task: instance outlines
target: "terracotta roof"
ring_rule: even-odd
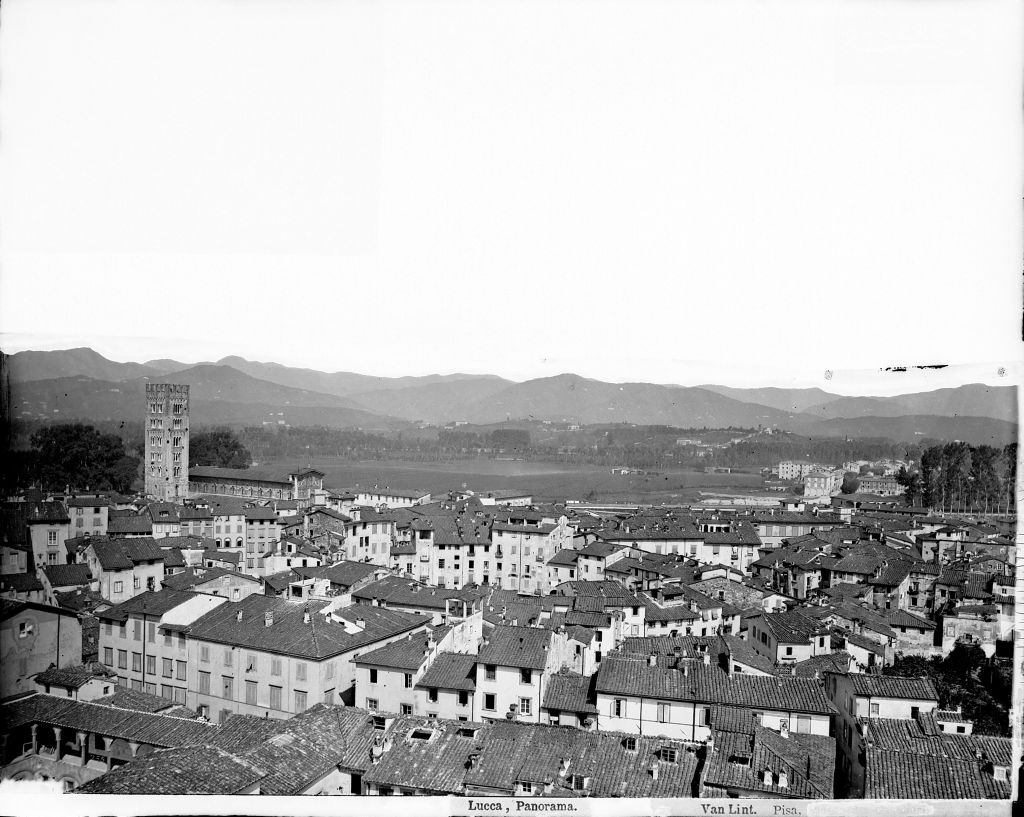
[[[902,699],[938,701],[938,696],[934,686],[930,680],[924,677],[909,677],[882,675],[883,676],[859,674],[849,675],[852,690],[854,694],[859,696],[882,697]]]
[[[78,689],[93,679],[109,679],[117,676],[101,664],[97,663],[92,663],[88,665],[80,665],[57,668],[51,667],[34,677],[37,684],[56,686],[73,689]]]
[[[44,589],[42,583],[35,573],[15,573],[0,575],[0,592],[28,593],[41,591]]]
[[[37,694],[0,707],[0,719],[12,728],[11,724],[44,723],[73,730],[92,732],[161,747],[191,746],[201,742],[215,727],[200,721],[142,712],[117,709],[94,702],[87,702],[41,694]]]
[[[151,753],[110,771],[80,787],[76,791],[87,794],[154,795],[193,795],[232,794],[251,790],[268,771],[214,746],[204,745],[170,749]]]
[[[450,690],[471,691],[475,688],[474,675],[477,657],[473,655],[454,653],[441,653],[435,657],[434,661],[416,684],[416,688],[436,688]]]
[[[145,516],[139,515],[133,515],[129,516],[120,516],[112,517],[108,519],[107,531],[109,535],[124,534],[132,533],[135,534],[151,534],[153,524],[151,519]]]
[[[164,553],[151,537],[141,537],[133,539],[120,539],[114,538],[103,541],[93,541],[91,545],[103,570],[131,570],[135,564],[151,561],[163,561]]]
[[[611,654],[604,658],[597,676],[596,691],[600,693],[629,695],[670,700],[705,702],[762,709],[830,714],[835,710],[815,680],[800,678],[781,678],[740,674],[729,676],[715,665],[707,666],[697,662],[687,668],[687,672],[659,665],[651,666],[644,658]]]
[[[704,787],[755,792],[759,795],[778,798],[787,797],[806,799],[831,799],[835,754],[835,740],[829,737],[791,733],[787,739],[770,729],[755,726],[750,734],[735,732],[714,732],[714,744],[705,761],[700,794],[705,797]],[[786,774],[786,785],[782,786],[780,776]],[[764,781],[766,769],[769,773],[769,784]]]
[[[100,619],[123,622],[131,615],[161,616],[192,599],[197,597],[192,593],[169,588],[165,588],[158,591],[146,591],[99,613]]]
[[[311,610],[309,623],[304,621],[305,606],[287,600],[258,594],[252,594],[240,601],[221,605],[195,621],[188,630],[191,638],[315,660],[326,659],[420,627],[430,622],[427,616],[365,605],[342,608],[333,614],[351,623],[361,618],[366,626],[361,631],[348,633],[344,624],[325,620],[324,616]],[[272,626],[265,626],[265,613],[273,613]],[[242,622],[237,621],[237,613],[242,613]]]
[[[387,644],[374,650],[363,653],[353,663],[372,665],[412,671],[418,670],[426,658],[428,635],[424,632],[420,632]],[[434,631],[433,636],[435,643],[440,641],[448,631],[450,627],[444,627]]]
[[[477,656],[477,663],[509,667],[542,669],[547,665],[548,650],[553,633],[545,629],[517,626],[496,626],[488,636],[488,643],[482,646]]]
[[[590,691],[593,677],[579,674],[565,668],[551,675],[548,679],[542,706],[544,709],[577,713],[597,713],[597,706],[593,703]]]

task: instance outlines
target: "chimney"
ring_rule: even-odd
[[[567,756],[563,756],[560,760],[559,773],[558,771],[560,777],[564,777],[567,773],[569,768],[570,762],[570,758]]]
[[[273,611],[266,611],[264,618],[265,623],[265,627],[269,627],[273,624],[274,618]]]
[[[657,662],[657,656],[655,653],[651,653],[648,657],[648,663],[650,667],[656,666]]]
[[[782,720],[780,723],[780,734],[782,738],[789,739],[789,731],[788,720]]]
[[[308,610],[305,610],[303,616],[303,621],[305,624],[309,624],[311,620],[310,614]]]
[[[659,762],[656,758],[650,766],[650,770],[651,776],[654,781],[658,781],[659,771]]]
[[[241,610],[238,610],[236,614],[236,622],[241,623],[243,618],[243,614]]]
[[[762,780],[765,786],[769,786],[773,785],[773,776],[771,770],[767,768],[764,768]]]
[[[710,665],[710,652],[706,650],[703,654],[703,663],[706,665]]]
[[[788,787],[788,778],[787,774],[784,770],[780,771],[778,781],[778,787],[783,789]]]

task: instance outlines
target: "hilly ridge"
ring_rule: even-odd
[[[881,437],[911,441],[924,437],[1000,444],[1016,439],[1016,389],[975,384],[891,397],[845,397],[814,389],[742,389],[711,385],[693,387],[644,383],[610,383],[569,373],[517,383],[491,375],[430,375],[419,377],[387,378],[341,372],[327,373],[229,357],[218,362],[187,365],[171,360],[154,360],[141,364],[112,362],[88,348],[53,352],[25,352],[3,357],[11,379],[15,418],[139,419],[146,381],[184,382],[192,387],[193,415],[196,423],[324,425],[340,428],[391,429],[421,421],[438,424],[459,420],[488,425],[508,420],[569,421],[583,424],[626,423],[694,428],[771,426],[813,436]]]

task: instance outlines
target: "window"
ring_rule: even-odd
[[[270,692],[269,701],[269,705],[271,709],[281,710],[282,706],[282,687],[273,685],[269,687]]]
[[[180,660],[176,662],[176,678],[179,680],[187,680],[186,671],[186,662]]]
[[[483,706],[484,710],[493,711],[496,705],[495,694],[484,694],[484,704]]]
[[[532,684],[532,669],[520,669],[520,682],[523,684]]]
[[[616,717],[625,717],[626,709],[626,699],[615,699],[613,702],[613,715]]]
[[[659,757],[663,762],[670,763],[675,763],[678,758],[678,749],[674,747],[662,747],[659,752]]]
[[[412,673],[404,673],[404,688],[411,688],[413,685],[413,677]]]
[[[133,652],[132,655],[132,672],[142,672],[142,657],[141,653]]]
[[[577,775],[575,774],[571,776],[572,787],[574,790],[581,791],[585,789],[586,782],[586,778],[582,775]]]
[[[793,648],[791,647],[787,647],[786,646],[785,651],[786,656],[792,656],[793,654]]]
[[[458,706],[464,706],[468,705],[469,696],[468,692],[463,690],[458,693]]]
[[[366,705],[367,709],[373,710],[377,710],[379,707],[379,703],[378,699],[374,698],[366,698]]]
[[[371,668],[369,670],[369,683],[374,684],[378,683],[378,673],[377,669]]]
[[[138,575],[133,578],[133,589],[140,589],[141,585],[141,579]]]
[[[162,661],[162,673],[163,677],[167,678],[171,678],[173,675],[173,659],[164,658]]]
[[[307,692],[296,690],[294,694],[295,706],[295,712],[304,712],[307,707]]]
[[[870,707],[869,711],[871,716],[878,716],[880,711],[880,706],[876,703],[870,703]]]
[[[492,681],[496,679],[496,665],[485,665],[485,678]]]
[[[281,659],[277,657],[271,657],[271,676],[281,676],[282,672],[282,666]]]
[[[117,665],[119,669],[127,669],[127,650],[118,650],[117,653],[118,659],[118,663]]]
[[[210,659],[209,656],[209,646],[203,643],[200,647],[200,661],[203,663],[208,663]]]
[[[224,652],[224,658],[223,663],[225,667],[233,667],[233,652],[232,648],[226,648]]]
[[[658,702],[657,705],[657,721],[663,723],[670,723],[670,705],[667,703]]]
[[[153,695],[157,695],[157,689],[155,683],[150,682],[144,684],[144,691],[148,694]]]
[[[202,694],[210,694],[210,681],[211,675],[209,672],[201,671],[199,673],[199,692]]]
[[[520,698],[519,700],[520,708],[519,706],[520,714],[527,715],[532,715],[532,698]]]
[[[627,736],[623,742],[623,746],[626,751],[633,752],[637,751],[638,742],[636,736]]]
[[[48,533],[48,537],[47,541],[48,545],[53,546],[57,545],[57,538],[58,536],[57,531],[51,530]]]
[[[257,682],[247,680],[245,683],[245,702],[253,705],[257,703]]]
[[[146,656],[146,674],[156,675],[156,656]]]
[[[911,706],[911,718],[916,720],[919,715],[920,711],[919,706]]]
[[[233,700],[233,676],[222,676],[222,697],[227,700]]]
[[[114,593],[119,594],[123,593],[123,581],[114,581]]]
[[[119,627],[119,636],[122,640],[127,637],[127,622],[120,622]]]
[[[154,644],[156,639],[156,624],[153,622],[148,623],[147,637],[147,641],[152,644]]]
[[[323,704],[329,705],[333,703],[333,698],[336,690],[332,687],[324,692]]]
[[[521,781],[520,786],[522,793],[527,794],[532,793],[532,783],[527,781]]]
[[[161,685],[161,697],[169,700],[173,700],[173,688],[169,685]]]
[[[428,702],[432,703],[436,703],[438,700],[438,692],[437,688],[429,688],[427,694],[427,698]]]
[[[296,665],[296,679],[300,681],[307,681],[306,664],[303,662],[297,662]]]

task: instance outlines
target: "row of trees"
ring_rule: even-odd
[[[137,452],[118,434],[102,432],[93,426],[79,423],[47,425],[31,433],[28,449],[9,451],[9,462],[3,470],[7,492],[36,485],[45,490],[63,490],[68,487],[84,490],[110,490],[126,493],[132,491],[139,474],[141,459]]]
[[[919,504],[952,512],[979,512],[990,513],[1011,512],[1015,502],[1017,442],[1001,448],[989,446],[972,446],[961,441],[929,447],[922,452],[919,469],[909,472],[902,468],[896,480],[905,487],[907,504]]]

